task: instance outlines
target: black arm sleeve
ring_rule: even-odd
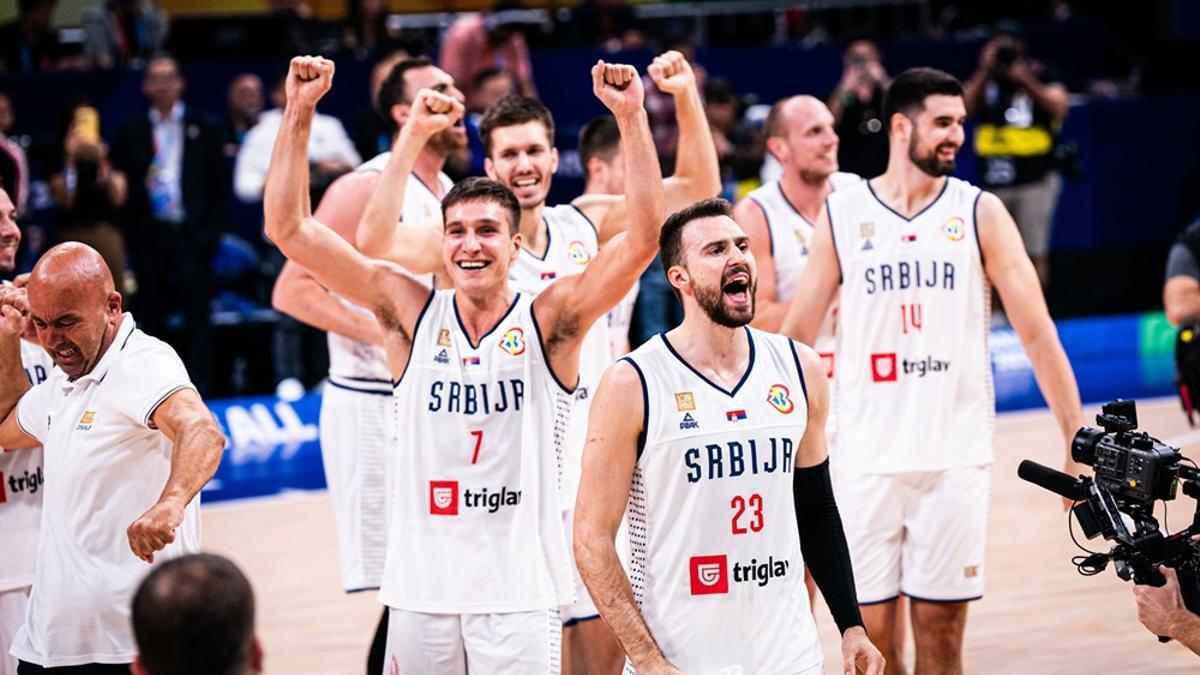
[[[862,626],[863,622],[858,604],[850,556],[837,506],[834,498],[829,469],[829,460],[807,468],[796,468],[794,472],[794,499],[802,552],[804,560],[829,607],[841,634],[853,626]]]

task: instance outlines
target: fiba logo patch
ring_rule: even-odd
[[[569,243],[567,249],[567,255],[569,260],[574,263],[580,265],[585,265],[591,260],[591,256],[584,245],[581,241],[576,240]]]
[[[965,232],[965,225],[964,220],[960,217],[955,216],[948,219],[942,226],[942,230],[948,240],[957,241],[963,239]]]
[[[877,353],[871,355],[871,362],[872,378],[874,382],[893,382],[897,380],[897,357],[895,353]]]
[[[499,347],[511,355],[516,356],[523,354],[526,348],[523,332],[522,328],[512,328],[504,332],[499,343]]]
[[[781,384],[775,384],[770,387],[766,401],[783,414],[788,414],[792,413],[795,407],[790,397],[790,392],[788,388]]]
[[[727,555],[716,555],[714,556],[695,556],[689,559],[690,583],[691,595],[723,594],[728,593],[729,585],[727,570]]]
[[[430,511],[431,515],[458,515],[458,481],[430,481],[429,488]]]

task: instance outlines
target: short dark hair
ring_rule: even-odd
[[[965,96],[961,82],[951,75],[941,70],[925,67],[915,67],[900,73],[890,84],[884,97],[882,110],[885,128],[890,131],[890,124],[893,115],[899,113],[911,118],[923,109],[925,99],[932,95]]]
[[[550,110],[536,99],[510,94],[485,111],[479,125],[479,134],[485,150],[485,156],[491,157],[491,132],[497,128],[519,125],[532,121],[540,121],[546,128],[551,145],[553,145],[554,133],[554,122]]]
[[[461,202],[478,201],[491,201],[496,202],[508,212],[511,218],[510,227],[510,233],[514,235],[519,232],[521,212],[520,204],[514,194],[509,189],[499,182],[483,177],[471,177],[455,184],[442,200],[442,210],[443,222],[448,222],[446,215],[449,208]]]
[[[579,160],[586,178],[588,161],[593,157],[597,157],[606,162],[610,162],[619,148],[621,139],[619,129],[615,120],[611,115],[603,115],[593,119],[583,126],[580,132],[578,148]]]
[[[385,130],[390,136],[398,131],[398,126],[391,114],[392,107],[399,104],[410,103],[406,90],[405,76],[408,71],[417,68],[427,67],[433,65],[429,58],[421,56],[404,59],[395,64],[381,85],[375,101],[375,109]]]
[[[149,675],[241,675],[250,662],[254,635],[255,604],[252,589],[246,577],[229,559],[213,554],[192,554],[169,560],[154,568],[139,585],[132,602],[132,622],[141,661]]]
[[[495,66],[484,68],[475,74],[471,81],[471,89],[473,91],[481,87],[489,80],[495,77],[502,76],[512,79],[512,76],[505,70]]]
[[[682,233],[686,225],[693,221],[703,218],[722,216],[732,217],[732,206],[727,200],[717,197],[702,200],[689,205],[669,216],[660,230],[659,243],[664,271],[674,265],[682,264]]]

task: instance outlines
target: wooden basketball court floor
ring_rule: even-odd
[[[1048,410],[999,415],[997,422],[997,455],[990,516],[985,597],[971,606],[965,644],[967,673],[1059,674],[1082,673],[1200,673],[1200,658],[1175,642],[1163,646],[1137,622],[1130,584],[1121,581],[1110,568],[1096,578],[1078,576],[1069,558],[1079,553],[1067,534],[1067,517],[1055,496],[1017,478],[1016,467],[1026,457],[1057,468],[1063,452],[1059,436]],[[332,512],[326,492],[215,504],[204,508],[204,548],[230,556],[248,573],[258,596],[258,632],[265,645],[267,672],[273,675],[356,675],[364,671],[366,649],[381,609],[373,592],[345,595],[340,589]],[[1157,399],[1139,405],[1140,427],[1160,439],[1182,446],[1184,453],[1200,461],[1200,433],[1192,434],[1174,399]],[[840,651],[835,629],[825,607],[817,608],[828,673],[840,673]],[[1168,504],[1172,532],[1189,524],[1194,503],[1183,495]],[[1092,425],[1099,406],[1087,406],[1085,419]],[[1093,550],[1108,549],[1105,541],[1084,542]],[[911,644],[906,654],[911,668]]]

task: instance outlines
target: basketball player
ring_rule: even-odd
[[[663,209],[662,182],[642,100],[640,80],[632,67],[598,63],[592,70],[594,92],[616,115],[626,147],[630,228],[607,244],[583,273],[557,280],[535,298],[509,289],[509,268],[520,252],[520,206],[511,192],[495,181],[473,178],[454,187],[443,201],[443,262],[454,288],[434,293],[389,263],[367,259],[311,218],[302,187],[308,179],[303,150],[316,101],[330,88],[334,64],[322,58],[300,57],[292,60],[284,131],[278,136],[265,202],[267,233],[289,257],[313,271],[326,287],[372,309],[383,327],[396,394],[398,444],[409,451],[398,456],[394,473],[396,492],[381,598],[392,609],[388,629],[388,666],[401,672],[556,671],[561,627],[557,607],[572,601],[573,590],[558,495],[558,458],[573,389],[562,384],[578,382],[581,343],[591,325],[620,300],[654,255]],[[367,209],[367,218],[394,222],[403,208],[401,193],[385,187],[408,172],[428,137],[455,123],[463,114],[460,102],[433,91],[420,92]]]
[[[512,95],[486,110],[479,127],[486,154],[484,165],[489,177],[509,188],[520,201],[523,248],[509,272],[514,287],[534,294],[542,291],[557,279],[581,273],[597,255],[600,246],[625,228],[629,218],[625,195],[592,193],[578,198],[571,204],[548,206],[546,200],[558,159],[554,144],[554,123],[550,111],[536,100]],[[647,71],[658,88],[675,96],[681,143],[676,173],[663,182],[669,209],[718,193],[720,188],[717,158],[691,67],[679,52],[669,51],[655,58]],[[597,323],[584,340],[580,363],[580,380],[575,392],[575,405],[567,432],[563,489],[564,520],[569,538],[590,396],[605,366],[613,360],[607,322]],[[607,673],[620,666],[620,648],[599,618],[581,580],[577,579],[577,601],[563,610],[568,671]],[[376,227],[360,227],[359,247],[365,254],[403,263],[394,251],[415,249],[410,237],[385,226],[387,220],[379,219]]]
[[[370,312],[329,292],[307,270],[288,260],[276,282],[272,298],[274,308],[327,333],[330,362],[328,385],[323,392],[319,428],[323,463],[337,525],[343,587],[348,593],[379,588],[386,551],[388,506],[385,502],[392,388],[380,326]],[[418,154],[412,174],[405,183],[404,225],[424,223],[440,234],[441,199],[453,184],[442,170],[449,153],[466,146],[466,135],[461,125],[451,126],[430,139]],[[461,101],[464,97],[448,74],[421,57],[400,60],[380,84],[376,107],[394,141],[418,90],[430,88]],[[359,219],[391,152],[384,152],[336,180],[323,196],[314,217],[353,244]],[[369,652],[367,674],[381,673],[388,612],[385,607]]]
[[[0,531],[5,532],[6,564],[0,572],[0,675],[16,675],[17,660],[7,654],[17,631],[23,623],[33,578],[44,484],[43,453],[39,446],[18,452],[3,452],[0,456]],[[6,191],[0,187],[0,272],[12,274],[21,235],[17,222],[17,209]],[[53,365],[45,351],[37,343],[30,323],[20,342],[20,354],[25,377],[32,386],[46,380]]]
[[[857,606],[849,556],[830,482],[824,426],[828,398],[823,365],[814,351],[787,338],[744,327],[754,318],[756,269],[748,238],[732,218],[728,202],[711,198],[674,213],[661,228],[660,243],[667,277],[684,305],[684,323],[646,343],[608,369],[600,385],[591,414],[576,519],[575,554],[592,595],[637,673],[821,673],[823,658],[801,571],[807,562],[826,597],[842,636],[843,672],[882,673],[883,659],[867,638]],[[620,566],[613,540],[627,506],[632,554],[628,578]]]
[[[884,175],[833,192],[819,218],[810,255],[782,330],[800,341],[812,340],[840,284],[835,405],[839,406],[834,475],[867,628],[889,660],[889,672],[904,672],[892,637],[898,595],[909,596],[918,673],[960,673],[967,603],[983,595],[985,533],[993,454],[994,405],[988,347],[990,283],[997,288],[1067,444],[1083,421],[1075,380],[1046,308],[1038,280],[1013,221],[998,198],[951,176],[962,143],[965,112],[961,83],[943,71],[915,67],[892,80],[883,105],[891,145],[888,167]],[[1079,472],[1068,457],[1068,471]]]

